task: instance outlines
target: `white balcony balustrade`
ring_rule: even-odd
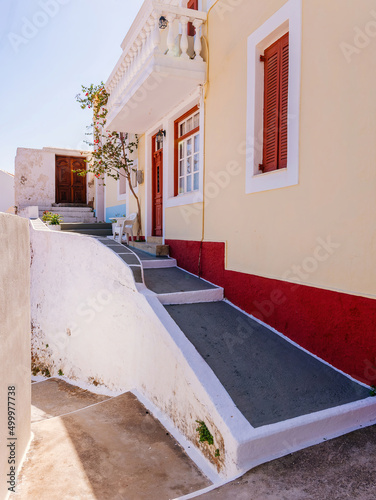
[[[106,85],[109,94],[107,125],[109,129],[141,134],[186,97],[206,81],[206,65],[202,52],[202,28],[208,13],[150,0],[144,3],[122,44],[123,52]],[[196,33],[192,36],[192,28],[190,22]],[[167,24],[164,30],[160,27]]]

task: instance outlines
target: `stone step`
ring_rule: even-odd
[[[65,208],[73,208],[71,207],[78,208],[78,207],[85,208],[90,208],[87,204],[73,203],[63,203],[59,204],[56,203],[52,204],[52,207]]]
[[[58,214],[63,217],[65,221],[69,219],[74,219],[72,218],[77,219],[77,222],[84,221],[81,219],[85,219],[91,222],[96,220],[95,215],[94,213],[86,212],[82,213],[72,212],[73,213],[67,212],[69,213],[63,212],[52,212],[50,213]],[[43,216],[43,212],[39,212],[39,217],[42,218]],[[75,221],[71,220],[71,223]]]
[[[77,233],[86,235],[97,236],[107,236],[113,233],[111,232],[113,231],[106,229],[83,229],[71,230],[61,229],[65,232]]]
[[[169,254],[169,246],[156,243],[144,242],[140,242],[130,241],[129,246],[136,248],[152,255],[157,256],[168,256]]]
[[[103,229],[112,231],[112,224],[108,223],[63,223],[61,224],[62,230],[66,230],[73,231],[84,229],[86,230],[89,229]]]
[[[161,237],[160,237],[151,236],[147,237],[147,243],[153,243],[161,245],[163,244],[163,238]]]
[[[94,213],[92,209],[89,207],[82,208],[78,207],[73,207],[69,208],[65,207],[41,207],[40,205],[39,209],[39,213],[43,213],[45,211],[49,211],[53,213],[70,214],[87,214]]]
[[[157,294],[159,299],[162,304],[177,304],[211,302],[223,300],[223,288],[218,287],[187,272],[177,267],[170,268],[144,268],[144,281],[147,288]]]
[[[75,223],[96,223],[97,219],[94,217],[73,217],[67,216],[60,214],[63,218],[63,223],[70,223],[68,224]]]

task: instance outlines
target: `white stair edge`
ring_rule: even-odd
[[[177,267],[177,260],[172,258],[164,259],[161,258],[160,260],[142,260],[142,264],[144,269],[148,269],[165,268]]]
[[[177,292],[160,294],[156,294],[161,304],[166,305],[188,304],[199,303],[214,302],[223,300],[224,296],[224,292],[223,288],[217,287],[219,288],[211,289],[201,290],[181,292]]]

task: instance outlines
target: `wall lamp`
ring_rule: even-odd
[[[168,24],[168,19],[167,21],[166,17],[162,16],[159,19],[159,28],[163,30],[167,28]]]
[[[160,129],[156,135],[156,139],[159,141],[163,141],[163,138],[166,137],[166,130]]]

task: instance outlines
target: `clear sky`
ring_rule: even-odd
[[[1,98],[0,141],[1,154],[0,169],[14,173],[14,160],[17,147],[41,148],[46,146],[79,149],[86,149],[85,139],[86,125],[90,124],[90,110],[82,110],[74,98],[81,89],[81,84],[88,85],[106,81],[121,53],[120,45],[144,0],[1,0],[0,33],[0,86]]]

